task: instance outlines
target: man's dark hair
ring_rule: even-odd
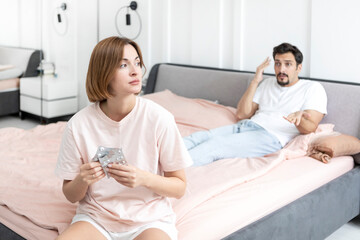
[[[288,43],[283,43],[273,48],[273,57],[275,61],[275,55],[278,54],[282,54],[290,52],[294,55],[297,65],[301,64],[303,60],[303,55],[299,49],[295,46],[292,45]]]

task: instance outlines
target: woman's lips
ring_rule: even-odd
[[[134,85],[136,85],[140,83],[140,81],[138,80],[134,80],[130,82],[129,83],[129,84]]]

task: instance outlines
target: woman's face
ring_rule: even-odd
[[[120,96],[118,95],[125,96],[131,94],[137,94],[141,91],[142,85],[142,71],[140,59],[136,50],[133,46],[128,44],[124,46],[123,53],[123,57],[120,62],[119,66],[116,70],[114,78],[110,81],[110,93],[115,96]]]

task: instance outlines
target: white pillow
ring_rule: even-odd
[[[2,71],[0,71],[0,80],[7,79],[17,78],[20,77],[23,73],[24,72],[20,69],[15,67],[13,68],[12,68]]]
[[[14,68],[14,66],[9,64],[5,64],[5,65],[0,64],[0,71],[3,71],[9,69]]]

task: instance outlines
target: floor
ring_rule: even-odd
[[[360,238],[360,218],[359,216],[355,218],[348,223],[344,225],[327,238],[325,239],[328,240],[359,240]]]
[[[37,120],[29,118],[22,120],[19,117],[15,116],[3,116],[1,117],[0,118],[0,128],[9,127],[13,127],[25,129],[30,129],[36,126],[40,123],[39,120]]]
[[[360,238],[360,217],[358,216],[340,228],[326,239],[327,240],[359,240]],[[26,129],[30,129],[40,124],[39,120],[28,118],[22,121],[19,117],[15,116],[6,116],[4,117],[0,117],[0,128],[9,127],[14,127]]]

